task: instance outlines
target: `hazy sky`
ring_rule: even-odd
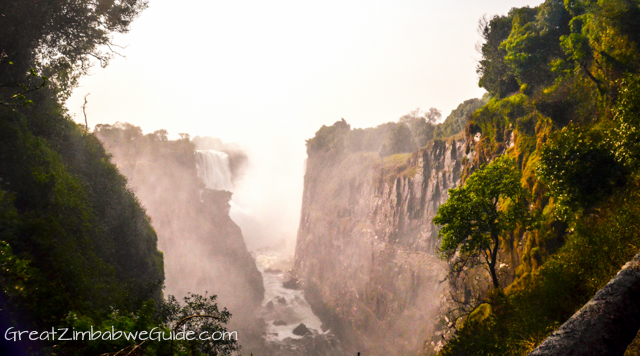
[[[278,226],[265,234],[271,240],[285,236],[292,241],[297,227],[302,190],[303,161],[306,156],[304,142],[324,124],[329,125],[343,118],[354,127],[370,127],[394,120],[414,109],[436,107],[446,116],[462,101],[482,95],[475,71],[479,55],[474,49],[480,38],[476,30],[481,15],[506,14],[511,7],[537,6],[542,0],[378,1],[242,1],[150,0],[148,9],[133,23],[130,33],[116,37],[116,43],[127,47],[121,51],[127,58],[115,58],[106,69],[95,67],[91,76],[83,78],[66,105],[79,123],[84,121],[81,108],[84,94],[89,93],[87,111],[90,128],[100,123],[128,122],[142,127],[146,133],[165,128],[173,139],[180,133],[219,137],[226,142],[238,142],[249,151],[254,166],[235,196],[245,208]]]

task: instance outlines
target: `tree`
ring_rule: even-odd
[[[513,18],[511,31],[508,38],[499,46],[507,51],[503,59],[511,70],[520,85],[527,84],[529,90],[541,89],[553,84],[557,74],[553,72],[550,65],[554,60],[563,59],[564,54],[559,41],[560,36],[569,34],[569,16],[561,0],[550,0],[535,8],[521,8],[510,12]]]
[[[548,187],[550,196],[555,198],[556,208],[556,216],[563,220],[569,219],[572,213],[588,210],[617,189],[625,185],[630,171],[629,167],[625,167],[625,161],[616,158],[614,146],[616,138],[615,131],[584,128],[579,126],[569,125],[561,130],[553,133],[547,142],[540,150],[540,158],[536,174]]]
[[[440,251],[447,260],[453,259],[452,271],[459,271],[477,264],[485,263],[489,270],[494,288],[500,288],[496,270],[497,257],[501,235],[515,228],[519,223],[528,228],[530,219],[527,202],[528,192],[520,185],[521,175],[514,160],[506,156],[502,156],[473,173],[462,187],[449,190],[449,199],[439,209],[432,223],[442,226],[438,234],[441,239]]]
[[[201,335],[204,331],[209,336],[209,340],[185,340],[181,345],[176,343],[176,350],[188,351],[190,355],[230,355],[240,350],[237,340],[237,332],[228,332],[225,324],[229,322],[232,314],[225,308],[220,312],[216,303],[216,295],[205,296],[189,293],[183,298],[184,304],[180,304],[175,297],[170,295],[164,302],[160,310],[160,314],[164,324],[176,332],[183,331],[192,331],[197,335]],[[173,352],[173,343],[171,348]]]
[[[0,101],[9,101],[17,93],[25,94],[38,88],[42,82],[42,78],[50,79],[63,98],[70,93],[80,75],[86,75],[93,59],[99,61],[102,66],[106,66],[109,60],[113,56],[116,45],[112,42],[112,32],[126,33],[131,23],[148,4],[143,0],[122,0],[118,1],[92,0],[83,1],[65,0],[52,1],[46,0],[32,0],[28,1],[0,1],[1,24],[0,34]],[[32,70],[38,73],[38,79],[29,74]]]
[[[512,17],[510,13],[510,16],[495,16],[489,20],[485,16],[479,21],[478,30],[483,38],[484,42],[478,49],[482,57],[477,67],[476,71],[479,76],[479,86],[485,88],[492,96],[504,97],[513,92],[519,90],[519,85],[512,71],[505,62],[506,50],[499,45],[508,38],[512,28]]]
[[[388,134],[386,142],[381,147],[379,153],[381,157],[402,153],[412,152],[418,148],[414,141],[411,130],[407,125],[400,123],[396,123],[395,125]]]
[[[438,121],[442,116],[439,110],[432,107],[426,112],[418,108],[403,116],[398,121],[398,123],[406,125],[410,128],[415,144],[419,147],[425,146],[427,142],[433,139],[435,129]]]

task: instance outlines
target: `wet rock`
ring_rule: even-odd
[[[269,311],[273,310],[274,306],[274,305],[273,301],[269,301],[266,305],[267,310],[269,310]]]
[[[411,335],[417,326],[426,328],[422,335],[431,334],[439,303],[435,302],[444,287],[440,282],[447,267],[434,252],[439,243],[437,227],[431,223],[439,207],[448,197],[447,191],[459,185],[463,162],[473,160],[474,151],[465,152],[467,142],[460,140],[433,140],[420,150],[390,163],[395,168],[383,168],[375,155],[329,155],[310,152],[307,160],[302,207],[296,245],[295,262],[292,275],[303,281],[304,297],[315,313],[334,331],[346,350],[359,351],[364,355],[396,355],[419,354],[423,346],[421,337],[405,338],[397,335]],[[365,290],[368,296],[363,298]]]
[[[296,304],[301,305],[305,305],[307,304],[305,300],[301,297],[297,295],[294,298],[293,302]]]
[[[281,320],[275,320],[274,322],[273,320],[273,325],[278,326],[283,326],[287,325],[287,323]]]
[[[286,299],[283,297],[279,296],[275,298],[276,302],[282,305],[286,305],[287,303]]]
[[[293,334],[296,335],[300,336],[309,335],[311,334],[311,331],[302,323],[297,326],[297,327],[293,329]]]
[[[264,273],[274,274],[278,274],[283,272],[279,269],[266,268],[264,271]]]
[[[283,286],[284,288],[296,290],[301,289],[301,287],[300,283],[298,279],[293,277],[283,282]]]
[[[337,356],[354,355],[357,353],[346,352],[337,338],[332,334],[320,334],[312,333],[300,338],[286,338],[283,340],[270,343],[264,349],[264,355],[279,356]]]
[[[326,323],[322,322],[321,327],[322,332],[327,332],[330,328]]]

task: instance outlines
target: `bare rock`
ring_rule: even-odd
[[[283,287],[288,289],[297,290],[301,289],[301,286],[299,280],[296,278],[293,277],[283,282]]]
[[[301,336],[310,335],[312,334],[310,330],[302,323],[297,326],[297,327],[293,329],[293,334],[296,335]]]

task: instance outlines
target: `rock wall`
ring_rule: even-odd
[[[382,159],[375,153],[343,153],[319,152],[308,157],[300,224],[297,238],[294,272],[302,282],[306,297],[327,328],[331,328],[350,352],[361,352],[367,355],[380,355],[417,353],[422,349],[423,337],[433,332],[444,284],[445,265],[436,256],[437,229],[431,222],[438,208],[447,198],[447,191],[459,183],[463,161],[469,159],[464,140],[446,142],[435,140],[413,154],[399,154]]]
[[[240,229],[229,216],[231,193],[227,191],[204,189],[204,185],[197,175],[193,144],[187,140],[168,141],[155,139],[149,135],[143,136],[132,129],[115,127],[100,130],[97,135],[112,155],[112,160],[128,180],[128,185],[134,192],[151,218],[153,227],[157,231],[159,249],[164,252],[165,270],[165,294],[175,295],[180,301],[188,292],[218,296],[218,307],[227,309],[233,314],[228,328],[238,331],[239,342],[245,350],[253,351],[261,347],[263,326],[255,319],[256,309],[260,307],[264,294],[263,280],[253,258],[248,251]]]

